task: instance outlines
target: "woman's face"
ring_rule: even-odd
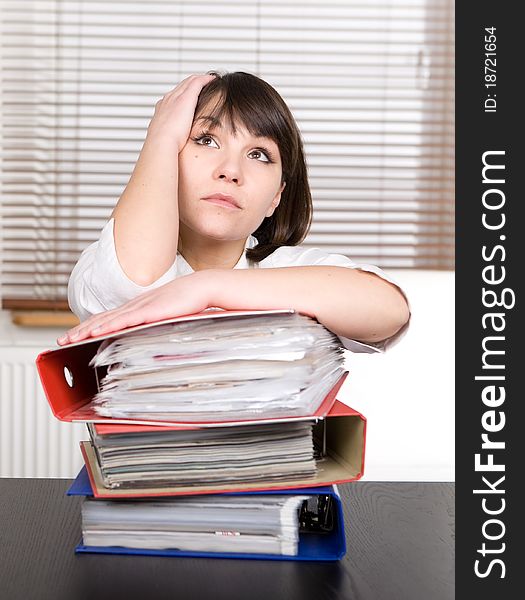
[[[285,184],[281,185],[282,167],[278,145],[272,139],[254,137],[243,127],[238,126],[236,135],[219,124],[211,126],[199,116],[195,120],[187,143],[179,154],[179,179],[178,186],[179,218],[186,232],[218,240],[244,240],[257,229],[265,217],[271,216],[278,205]],[[215,194],[223,194],[231,197],[233,203],[218,199],[205,199]]]

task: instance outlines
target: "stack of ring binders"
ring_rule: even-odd
[[[191,337],[191,321],[214,320],[212,325],[237,327],[241,339],[246,317],[259,319],[262,326],[267,316],[284,322],[295,313],[288,311],[221,311],[220,315],[207,313],[140,326],[44,352],[37,359],[37,367],[45,393],[54,415],[62,421],[87,423],[90,440],[80,443],[85,464],[68,491],[68,495],[85,496],[82,506],[83,537],[75,551],[79,553],[136,554],[164,556],[221,557],[282,560],[335,561],[344,556],[346,549],[342,505],[336,484],[358,480],[363,474],[367,420],[361,414],[337,401],[336,396],[348,374],[340,366],[310,414],[274,415],[268,417],[263,411],[248,418],[192,420],[154,419],[100,416],[93,408],[105,374],[90,365],[101,348],[140,330],[143,337],[159,335],[160,326],[184,324],[186,337]]]

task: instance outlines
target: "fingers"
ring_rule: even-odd
[[[174,96],[178,96],[185,92],[192,85],[201,89],[208,83],[213,80],[217,76],[208,74],[192,74],[181,82],[174,88],[164,95],[164,98],[166,98]]]
[[[152,136],[159,135],[170,138],[176,145],[179,151],[184,147],[188,140],[199,95],[205,85],[211,82],[215,75],[209,74],[194,74],[185,79],[156,102],[153,117],[148,127],[148,134]]]
[[[93,315],[75,327],[69,330],[57,340],[57,344],[61,345],[82,340],[90,336],[92,332],[100,326],[109,321],[115,319],[122,310],[122,306],[120,308]]]
[[[128,328],[134,326],[139,325],[145,322],[144,315],[136,309],[123,312],[100,323],[96,324],[96,326],[88,329],[86,337],[103,335]]]
[[[57,339],[57,343],[60,345],[77,342],[90,337],[94,337],[120,330],[133,325],[137,325],[142,323],[140,313],[137,309],[130,309],[125,311],[120,310],[114,311],[110,311],[91,317],[76,327],[68,331],[64,335]]]
[[[82,340],[83,339],[88,336],[88,332],[97,327],[100,322],[102,322],[100,313],[99,315],[94,315],[68,331],[56,340],[58,344],[62,345]],[[103,315],[107,315],[107,313],[102,313]]]
[[[75,327],[69,330],[63,335],[57,339],[57,344],[62,345],[80,341],[93,335],[97,336],[129,326],[140,323],[135,322],[128,325],[131,321],[129,318],[121,320],[121,316],[135,314],[137,319],[137,311],[148,303],[149,299],[157,293],[158,288],[141,295],[119,307],[114,309],[93,315]],[[112,329],[106,327],[110,322]]]

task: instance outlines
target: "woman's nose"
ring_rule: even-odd
[[[215,177],[218,179],[222,179],[233,182],[238,184],[242,182],[241,168],[237,160],[232,157],[228,158],[225,158],[217,167],[215,171]]]
[[[235,183],[239,183],[239,177],[234,174],[233,174],[229,171],[227,171],[223,170],[219,176],[219,179],[224,179],[228,181],[231,181]]]

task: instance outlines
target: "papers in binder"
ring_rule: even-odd
[[[93,500],[93,489],[84,466],[69,489],[67,494],[87,497],[82,509],[83,538],[75,551],[79,553],[136,554],[163,556],[180,556],[252,559],[261,558],[273,560],[328,561],[339,560],[345,553],[344,521],[341,501],[336,486],[200,496],[169,497],[164,501],[142,499],[131,501],[119,499],[101,504],[102,500]]]
[[[81,447],[94,495],[99,498],[153,497],[260,490],[264,489],[283,490],[287,488],[314,487],[359,479],[363,472],[366,431],[366,419],[359,413],[335,400],[326,418],[303,421],[262,422],[249,428],[241,422],[204,427],[190,425],[169,427],[130,425],[89,424],[92,442],[81,442]],[[273,447],[275,440],[284,445],[278,452]],[[238,435],[241,442],[241,446],[234,446]],[[148,460],[143,460],[142,452],[148,452]]]
[[[107,368],[107,372],[99,380],[99,390],[91,404],[98,415],[114,418],[128,418],[164,421],[215,421],[223,419],[246,419],[258,416],[271,417],[311,415],[343,374],[343,352],[337,337],[312,318],[293,313],[279,315],[265,314],[217,320],[211,319],[165,324],[129,333],[102,342],[89,364],[96,369]]]
[[[122,501],[84,500],[82,507],[82,523],[83,543],[87,546],[110,546],[154,550],[172,549],[197,552],[226,552],[271,554],[297,556],[299,536],[299,509],[308,496],[282,496],[278,495],[228,496],[220,495],[191,497],[142,502]]]
[[[187,430],[168,430],[158,427],[156,431],[111,435],[100,435],[91,423],[88,427],[104,483],[109,488],[130,488],[170,485],[197,485],[235,483],[290,481],[312,477],[317,473],[312,432],[313,422],[291,422],[285,423]]]

